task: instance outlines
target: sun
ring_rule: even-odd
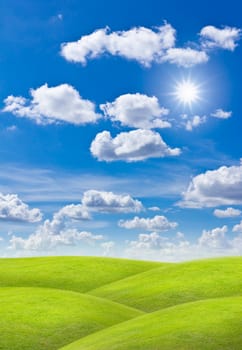
[[[193,82],[189,80],[185,81],[183,81],[179,83],[176,84],[176,89],[174,94],[175,96],[181,103],[190,105],[200,99],[200,95],[199,86],[197,85]]]

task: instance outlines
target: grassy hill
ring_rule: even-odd
[[[60,350],[148,350],[213,350],[217,349],[224,350],[242,350],[242,297],[232,297],[188,303],[145,315],[93,334],[63,348]]]
[[[13,350],[39,350],[43,349],[54,350],[77,339],[86,335],[117,323],[122,322],[134,317],[140,316],[142,312],[122,305],[98,298],[74,292],[43,288],[8,287],[6,288],[0,288],[0,308],[1,312],[0,323],[0,349]]]
[[[174,305],[197,300],[220,297],[242,295],[242,258],[234,258],[212,259],[165,265],[161,267],[103,286],[90,292],[93,295],[105,298],[137,308],[147,312],[151,312]]]
[[[86,350],[208,350],[242,350],[242,257],[210,259],[181,263],[168,264],[132,260],[89,257],[47,257],[43,258],[0,259],[0,350]]]
[[[85,292],[89,290],[120,279],[143,272],[160,265],[159,263],[144,261],[90,257],[42,257],[40,258],[28,258],[6,259],[0,259],[0,286],[43,287],[55,288],[75,291],[80,292]]]

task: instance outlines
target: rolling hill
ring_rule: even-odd
[[[0,259],[0,308],[1,312],[0,327],[0,350],[7,350],[131,350],[218,350],[242,350],[242,258],[238,257],[228,258],[208,259],[179,263],[160,263],[132,260],[89,257],[45,257],[40,258]]]
[[[155,311],[164,308],[182,303],[204,299],[211,298],[230,296],[242,295],[242,258],[236,258],[212,259],[195,261],[176,264],[170,264],[112,283],[88,292],[93,295],[105,298],[131,306],[147,312]]]
[[[154,262],[120,259],[84,257],[42,257],[40,258],[28,258],[6,259],[0,259],[0,286],[44,287],[71,290],[79,292],[83,292],[103,285],[139,273],[161,265]]]
[[[192,303],[187,303],[142,316],[96,333],[82,339],[61,349],[62,350],[146,350],[212,350],[216,349],[227,350],[242,350],[242,335],[241,331],[242,323],[242,297],[232,297],[218,299],[201,301]]]

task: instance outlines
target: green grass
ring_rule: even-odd
[[[188,303],[145,315],[93,334],[63,348],[60,350],[216,350],[242,350],[242,297],[232,297],[230,298],[225,298]]]
[[[105,298],[134,307],[147,312],[151,312],[174,305],[192,301],[210,298],[233,296],[242,295],[242,258],[237,257],[233,258],[225,258],[202,260],[176,264],[171,264],[142,273],[101,287],[90,292],[91,295],[99,296]]]
[[[74,292],[43,288],[7,287],[0,289],[0,349],[9,350],[53,350],[91,333],[137,316],[141,315],[141,312],[112,302]]]
[[[87,257],[46,257],[42,258],[0,259],[0,350],[93,350],[242,350],[242,257],[211,259],[174,264],[118,259]]]
[[[45,287],[85,292],[91,289],[96,288],[104,284],[112,282],[150,269],[159,266],[159,263],[133,260],[90,257],[46,257],[42,258],[29,258],[7,259],[0,259],[0,287],[4,286],[39,287]]]

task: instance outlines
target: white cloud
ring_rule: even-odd
[[[202,117],[198,115],[193,116],[191,119],[187,119],[184,124],[187,131],[191,131],[195,128],[199,127],[200,125],[205,123],[207,119],[207,117],[206,116],[202,116]]]
[[[189,259],[193,252],[192,247],[190,242],[186,240],[183,236],[173,238],[169,238],[162,236],[156,232],[153,232],[149,234],[139,234],[137,240],[129,241],[126,242],[127,247],[125,251],[125,256],[127,257],[143,259],[147,259],[163,261],[177,261]]]
[[[103,111],[105,115],[109,117],[114,121],[118,121],[124,126],[147,129],[158,128],[164,128],[172,126],[170,123],[162,119],[164,115],[165,117],[170,111],[160,106],[156,96],[150,97],[143,94],[137,93],[135,94],[128,94],[122,95],[115,99],[113,102],[100,105],[101,110]]]
[[[182,233],[178,232],[175,237],[166,237],[155,232],[148,234],[139,234],[136,240],[126,242],[125,256],[131,258],[148,259],[162,261],[173,261],[171,262],[211,257],[227,256],[242,255],[242,220],[240,224],[235,226],[233,232],[240,232],[236,237],[231,238],[227,235],[228,231],[227,226],[219,227],[209,230],[203,230],[201,236],[194,242],[187,240]]]
[[[37,208],[30,209],[29,206],[20,199],[17,194],[9,194],[3,195],[5,194],[0,193],[0,220],[11,221],[20,221],[32,223],[38,222],[42,220],[42,215],[39,209]]]
[[[202,28],[200,34],[202,42],[202,46],[205,48],[219,48],[232,51],[236,48],[237,44],[237,41],[240,39],[241,35],[241,30],[238,28],[232,27],[228,27],[228,26],[222,29],[217,28],[211,25]]]
[[[161,232],[176,228],[179,225],[175,222],[171,222],[164,216],[158,216],[158,215],[151,218],[140,218],[136,216],[131,220],[120,220],[119,222],[119,226],[128,229],[140,229],[150,231],[154,231]]]
[[[141,202],[133,198],[129,195],[125,195],[115,194],[111,192],[100,191],[92,190],[84,192],[82,200],[83,205],[87,207],[89,210],[108,213],[124,213],[139,212],[143,210],[143,206]]]
[[[206,231],[206,230],[203,231],[201,236],[198,241],[198,244],[201,246],[211,248],[219,249],[228,247],[228,241],[225,235],[227,233],[228,229],[226,225],[220,228],[218,227],[214,229]]]
[[[64,217],[76,220],[86,220],[90,219],[90,215],[87,208],[81,204],[73,205],[75,204],[70,204],[60,209],[55,215],[55,217],[62,218]]]
[[[179,66],[188,68],[198,64],[206,63],[209,59],[207,53],[203,51],[199,51],[191,48],[170,48],[162,58],[162,62],[167,62],[178,65]]]
[[[31,99],[29,100],[19,96],[17,97],[10,95],[4,100],[5,106],[3,111],[13,113],[15,116],[28,118],[33,120],[39,124],[47,124],[60,122],[64,122],[76,125],[80,125],[88,123],[94,123],[100,118],[99,114],[95,113],[95,104],[88,100],[85,100],[80,96],[78,91],[74,89],[71,85],[66,84],[62,84],[55,87],[50,87],[46,84],[38,88],[30,90]]]
[[[182,207],[198,208],[203,207],[212,207],[222,205],[231,205],[242,204],[242,165],[238,166],[230,166],[232,167],[223,166],[215,170],[206,171],[205,173],[195,176],[191,181],[189,185],[187,190],[183,194],[183,200],[177,204]]]
[[[170,149],[161,137],[159,133],[150,130],[138,129],[128,132],[123,132],[119,134],[113,139],[109,131],[104,131],[96,135],[96,136],[91,145],[91,153],[100,161],[108,161],[106,162],[121,160],[128,162],[141,161],[150,158],[158,158],[168,156],[178,156],[181,152],[179,148]]]
[[[66,222],[70,220],[80,221],[84,220],[88,220],[90,219],[90,215],[87,208],[84,206],[80,204],[76,205],[72,204],[66,206],[62,208],[57,212],[53,214],[53,216],[52,220],[46,219],[43,224],[37,228],[37,233],[44,234],[45,232],[48,236],[50,234],[53,235],[58,234],[64,230],[66,226]]]
[[[52,232],[44,231],[40,230],[26,238],[13,236],[9,241],[11,249],[18,250],[25,250],[29,251],[33,250],[42,251],[46,251],[54,249],[59,246],[66,246],[66,245],[70,246],[75,245],[79,242],[84,242],[88,244],[92,244],[105,238],[101,235],[93,235],[92,233],[84,231],[79,232],[78,230],[74,229],[68,229],[59,232],[58,234],[53,234]]]
[[[167,239],[161,236],[156,232],[153,232],[149,234],[140,234],[138,235],[138,239],[135,241],[128,241],[130,247],[134,249],[153,249],[160,248],[163,243],[166,242]]]
[[[209,59],[207,49],[220,48],[233,51],[237,45],[237,42],[240,38],[241,30],[237,28],[227,27],[220,29],[213,26],[206,26],[199,32],[201,41],[200,49],[195,49],[191,47],[175,47],[176,35],[175,29],[169,24],[165,24],[152,30],[144,27],[135,27],[126,31],[122,31],[112,32],[107,28],[98,29],[90,34],[82,36],[78,41],[63,43],[61,46],[61,55],[68,61],[86,64],[87,60],[96,58],[102,55],[107,54],[115,56],[120,56],[131,60],[135,60],[147,67],[153,62],[161,63],[166,62],[188,68],[198,64],[206,63]]]
[[[56,247],[66,245],[75,245],[81,241],[88,244],[92,244],[105,238],[101,235],[95,235],[89,232],[84,231],[80,231],[75,228],[70,227],[71,223],[76,223],[76,221],[88,220],[90,217],[88,210],[82,204],[75,205],[71,204],[64,207],[54,214],[52,220],[45,220],[43,224],[39,226],[33,234],[26,238],[13,236],[9,241],[11,249],[20,250],[29,250],[27,251],[35,250],[42,251],[55,249]]]
[[[86,64],[87,60],[96,58],[105,53],[112,55],[124,57],[128,59],[135,60],[148,67],[153,61],[159,61],[165,50],[174,46],[175,42],[175,31],[170,24],[165,24],[153,30],[143,27],[136,27],[126,31],[122,31],[112,32],[107,28],[100,29],[88,35],[82,36],[79,41],[63,43],[61,47],[61,54],[66,60]]]
[[[240,216],[242,212],[240,211],[242,210],[235,209],[231,207],[228,208],[224,210],[216,209],[214,211],[214,215],[219,218],[230,218]]]
[[[217,109],[214,113],[211,114],[211,116],[219,119],[227,119],[231,117],[232,115],[232,111],[225,111],[221,109]]]

